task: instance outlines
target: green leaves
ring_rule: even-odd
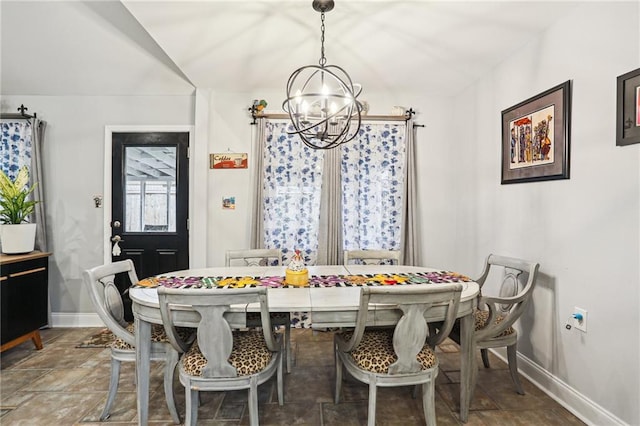
[[[36,184],[28,188],[29,176],[29,172],[26,166],[20,169],[16,178],[12,181],[4,172],[0,173],[0,223],[11,224],[19,224],[27,221],[28,215],[32,213],[37,202],[33,200],[28,200],[29,195],[34,191]]]

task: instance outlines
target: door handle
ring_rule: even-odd
[[[124,240],[118,235],[116,235],[111,238],[111,241],[116,243],[120,242],[124,242]]]

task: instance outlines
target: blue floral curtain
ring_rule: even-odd
[[[342,146],[341,166],[342,180],[342,206],[343,250],[368,249],[402,250],[402,215],[404,206],[406,166],[405,123],[398,124],[386,123],[371,123],[363,125],[357,138],[353,141]]]
[[[31,168],[32,146],[32,132],[31,123],[25,120],[21,120],[17,122],[1,122],[0,169],[8,175],[11,179],[15,179],[18,170],[24,166]]]
[[[322,173],[324,158],[322,151],[310,149],[303,144],[296,135],[287,134],[294,128],[289,124],[282,122],[266,122],[266,139],[263,162],[263,207],[264,247],[282,249],[283,261],[286,265],[296,249],[302,251],[306,265],[315,265],[317,259],[321,193],[322,187]]]

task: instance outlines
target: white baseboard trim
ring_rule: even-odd
[[[51,317],[51,327],[105,327],[105,325],[96,313],[60,313],[52,312]]]
[[[595,426],[604,425],[613,425],[628,426],[628,424],[611,413],[535,363],[518,352],[518,371],[536,386],[581,420],[587,424]],[[506,349],[491,349],[489,350],[506,363],[507,362]]]

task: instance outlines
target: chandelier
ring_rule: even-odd
[[[309,147],[315,149],[329,149],[334,148],[353,139],[357,134],[361,125],[362,105],[357,99],[361,92],[361,85],[353,83],[350,77],[344,69],[338,66],[326,64],[324,44],[325,36],[325,12],[331,11],[334,6],[334,0],[314,0],[312,4],[313,9],[321,13],[321,53],[319,65],[309,65],[299,68],[291,74],[287,83],[286,99],[283,103],[283,109],[288,113],[295,130],[287,132],[291,134],[298,134],[302,141]]]

